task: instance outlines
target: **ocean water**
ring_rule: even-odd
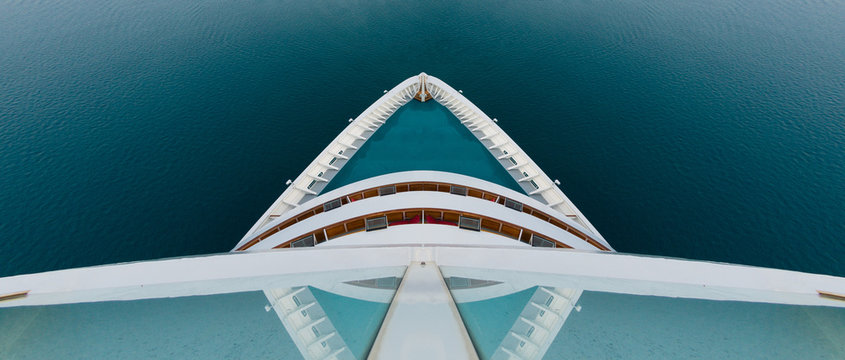
[[[300,352],[275,311],[267,311],[268,299],[260,290],[249,292],[167,298],[0,308],[0,321],[7,331],[0,332],[0,359],[96,359],[117,358],[124,359],[177,358],[230,359],[234,358],[277,359],[303,359]],[[310,294],[318,301],[320,310],[308,310],[312,318],[328,317],[328,321],[354,358],[365,359],[374,342],[390,303],[373,302],[356,299],[309,287]],[[325,329],[326,323],[322,322],[313,325]],[[310,326],[301,331],[311,332]]]
[[[586,291],[579,300],[581,311],[572,311],[550,347],[544,359],[576,358],[581,359],[657,359],[697,358],[702,359],[746,359],[755,358],[778,359],[841,359],[845,354],[845,334],[841,331],[845,318],[845,312],[838,308],[729,301],[720,301],[620,294]]]
[[[549,174],[617,250],[783,268],[845,276],[845,20],[845,4],[836,1],[718,0],[703,2],[657,0],[508,2],[504,1],[355,2],[299,1],[0,1],[0,276],[115,262],[228,251],[285,187],[352,118],[399,81],[425,70],[459,89],[489,115]]]
[[[252,292],[137,300],[66,304],[47,306],[26,306],[0,309],[0,318],[6,330],[0,334],[0,356],[4,359],[152,359],[201,358],[206,359],[261,358],[303,359],[299,351],[275,312],[264,311],[268,300],[261,291]]]
[[[559,332],[555,332],[543,359],[681,359],[693,358],[714,359],[745,359],[754,358],[777,359],[809,358],[816,359],[841,359],[845,354],[845,333],[841,332],[845,317],[845,312],[838,308],[826,307],[678,298],[585,291],[577,300],[578,308],[568,313],[566,320]],[[512,350],[518,343],[510,333],[525,336],[530,331],[535,333],[545,331],[542,325],[550,313],[540,316],[538,310],[529,303],[538,287],[532,287],[522,291],[488,299],[456,304],[462,319],[481,359],[491,359],[501,344]],[[549,295],[540,295],[540,299],[546,299]],[[455,292],[473,290],[451,290]],[[543,338],[535,335],[534,340]]]
[[[491,359],[502,342],[507,336],[513,325],[519,321],[520,314],[538,288],[532,287],[527,289],[509,294],[480,301],[456,303],[457,308],[478,355],[483,359]],[[450,290],[454,292],[463,290]]]

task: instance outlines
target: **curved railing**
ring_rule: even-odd
[[[610,251],[610,249],[597,240],[586,233],[547,213],[518,201],[500,194],[483,189],[450,183],[423,181],[419,182],[411,182],[391,183],[356,191],[339,196],[321,204],[302,211],[277,225],[265,230],[235,250],[243,251],[287,228],[294,224],[324,212],[333,210],[350,203],[361,200],[375,197],[392,195],[396,193],[420,191],[426,191],[448,193],[458,196],[468,196],[488,200],[520,212],[526,213],[551,224],[577,237],[602,251]]]
[[[276,245],[273,249],[314,246],[324,242],[348,235],[364,231],[373,231],[385,229],[394,226],[420,224],[451,226],[471,231],[483,231],[510,238],[536,247],[569,248],[574,248],[563,242],[525,227],[481,214],[441,208],[407,208],[381,212],[375,212],[350,218],[308,231]],[[374,222],[379,224],[374,227],[369,225]]]
[[[399,108],[411,100],[423,96],[432,98],[449,109],[490,151],[528,194],[582,225],[592,234],[584,239],[602,250],[612,250],[609,244],[557,186],[557,181],[552,181],[498,125],[459,92],[438,78],[423,74],[406,79],[388,92],[354,119],[350,119],[350,123],[298,177],[288,184],[290,185],[238,243],[242,244],[274,218],[317,196],[320,192],[372,134]]]
[[[380,98],[366,109],[356,119],[351,119],[349,124],[308,166],[297,178],[287,183],[288,187],[244,236],[241,242],[267,223],[272,216],[281,214],[316,196],[365,142],[396,110],[414,98],[419,89],[420,78],[416,76],[407,79],[388,91]]]
[[[426,80],[426,88],[434,99],[447,108],[486,146],[493,156],[503,163],[505,168],[528,194],[540,199],[550,207],[568,216],[572,216],[580,223],[589,229],[605,247],[610,248],[609,244],[578,209],[558,187],[559,182],[551,180],[540,168],[496,123],[497,121],[488,116],[458,91],[436,77],[428,76]]]

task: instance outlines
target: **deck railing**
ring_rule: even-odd
[[[471,231],[483,231],[510,238],[536,247],[573,248],[568,244],[522,226],[491,217],[479,214],[449,209],[433,208],[408,208],[381,212],[375,212],[351,218],[325,226],[317,228],[289,239],[273,247],[273,249],[314,246],[344,236],[365,231],[375,231],[395,226],[417,224],[429,224],[451,226]],[[379,226],[371,226],[367,223],[374,220],[379,220]],[[472,223],[464,223],[468,219]]]
[[[425,81],[427,94],[450,110],[486,147],[528,194],[583,226],[591,233],[590,240],[600,243],[599,248],[611,249],[610,245],[558,187],[559,182],[551,180],[493,120],[455,89],[436,77],[421,74],[405,80],[386,93],[354,119],[350,119],[350,123],[296,179],[288,182],[289,186],[247,233],[238,244],[243,243],[274,218],[317,196],[327,184],[366,141],[397,109],[416,97],[421,89],[421,82]]]
[[[437,182],[404,182],[386,184],[357,191],[346,194],[306,210],[302,211],[277,225],[265,230],[238,248],[237,251],[243,251],[248,249],[263,240],[295,224],[318,214],[336,209],[352,202],[375,197],[388,196],[397,193],[419,191],[427,191],[449,193],[458,196],[466,196],[488,200],[520,212],[526,213],[551,224],[572,234],[602,251],[610,251],[610,249],[588,234],[554,216],[518,201],[487,190],[457,184]]]
[[[609,244],[563,192],[558,187],[559,182],[551,180],[539,167],[498,125],[496,120],[488,116],[458,91],[436,77],[428,76],[426,82],[427,88],[435,100],[450,110],[488,149],[492,155],[500,161],[505,168],[529,195],[540,200],[552,208],[574,219],[589,229],[604,246],[610,248]]]
[[[308,166],[297,178],[287,183],[287,188],[245,235],[241,241],[249,237],[269,221],[271,217],[279,215],[318,195],[321,191],[358,149],[395,111],[414,97],[419,88],[419,77],[412,77],[402,82],[386,93],[354,119],[350,119],[350,123]]]

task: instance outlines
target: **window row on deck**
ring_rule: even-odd
[[[365,231],[373,231],[380,230],[395,226],[415,224],[430,224],[452,226],[471,231],[483,231],[507,237],[537,247],[551,247],[572,248],[571,246],[550,237],[517,225],[482,215],[452,210],[429,208],[412,208],[373,213],[349,219],[320,228],[301,235],[277,245],[273,249],[284,248],[309,247],[347,235]]]
[[[583,232],[546,213],[512,199],[485,190],[448,183],[432,182],[405,182],[370,188],[345,195],[304,211],[279,224],[268,229],[237,249],[239,251],[246,250],[257,243],[294,224],[317,214],[333,210],[349,203],[373,197],[386,196],[402,192],[417,191],[429,191],[449,193],[454,195],[474,197],[491,201],[517,211],[523,212],[536,217],[568,232],[589,243],[600,250],[609,251],[609,249]]]

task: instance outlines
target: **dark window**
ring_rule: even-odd
[[[555,243],[539,236],[535,235],[532,234],[531,241],[531,245],[535,247],[549,247],[554,248],[556,247]]]
[[[507,207],[521,212],[523,209],[523,204],[519,202],[511,200],[512,199],[505,199],[505,201],[504,205]]]
[[[379,196],[383,196],[393,194],[397,193],[396,192],[396,187],[394,186],[386,186],[388,187],[383,187],[379,188]]]
[[[465,187],[455,186],[451,186],[450,193],[453,194],[465,196],[467,195],[467,188]]]
[[[341,205],[341,199],[339,198],[334,200],[333,200],[323,204],[323,208],[324,212],[326,212],[340,207]]]
[[[383,229],[387,227],[387,219],[386,215],[381,217],[374,218],[368,219],[366,221],[366,231],[376,230]]]
[[[459,219],[459,227],[465,229],[480,231],[481,227],[481,223],[480,219],[461,216]]]
[[[313,247],[315,243],[314,242],[314,238],[313,234],[303,238],[292,242],[291,247]]]

